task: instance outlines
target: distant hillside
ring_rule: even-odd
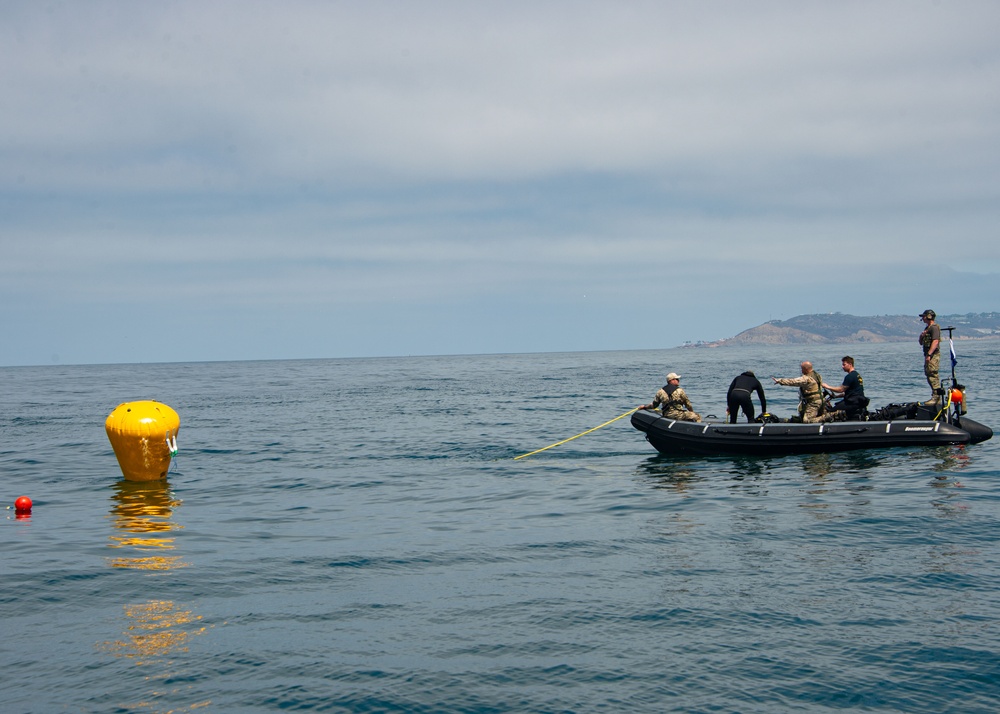
[[[702,342],[684,345],[694,347],[725,347],[729,346],[795,344],[842,344],[896,342],[914,340],[923,328],[918,318],[913,315],[892,315],[868,317],[837,313],[802,315],[784,321],[774,320],[744,331],[733,337],[713,342]],[[1000,338],[1000,312],[959,315],[939,315],[936,322],[943,327],[955,327],[954,339]]]

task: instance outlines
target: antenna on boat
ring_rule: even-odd
[[[947,327],[942,327],[941,329],[948,332],[951,361],[951,377],[953,386],[956,386],[957,382],[955,368],[957,364],[957,360],[954,349],[953,340],[953,333],[956,328],[952,325]]]
[[[954,410],[954,418],[956,422],[960,422],[961,416],[967,412],[965,404],[965,386],[958,382],[956,374],[957,358],[954,347],[953,336],[953,332],[957,329],[953,326],[941,327],[942,331],[947,331],[949,339],[949,347],[951,366],[951,380],[952,384],[947,396],[946,406],[951,405]]]

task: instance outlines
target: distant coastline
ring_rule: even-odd
[[[757,345],[813,344],[846,344],[914,341],[923,328],[914,315],[857,316],[840,313],[798,315],[788,320],[773,320],[743,331],[735,336],[715,341],[686,343],[682,347],[705,348]],[[955,327],[955,340],[1000,338],[1000,311],[959,315],[938,315],[937,323],[943,327]]]

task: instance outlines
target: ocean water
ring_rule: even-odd
[[[725,390],[733,376],[750,367],[761,377],[796,375],[800,359],[811,358],[828,382],[840,382],[840,346],[173,364],[0,368],[0,502],[30,495],[35,506],[29,519],[2,510],[0,693],[3,712],[996,712],[1000,701],[1000,438],[971,447],[923,448],[760,459],[671,458],[658,455],[625,418],[528,458],[514,458],[598,426],[651,399],[667,371],[679,371],[698,412],[723,416]],[[179,452],[164,483],[124,482],[102,424],[121,401],[165,401],[180,414]],[[927,397],[915,343],[851,346],[873,407]],[[997,342],[957,342],[959,379],[968,386],[970,417],[1000,428],[1000,359]],[[795,411],[795,389],[768,387],[769,411],[787,416]]]

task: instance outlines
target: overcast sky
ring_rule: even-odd
[[[1000,2],[810,2],[545,2],[305,2],[53,2],[0,2],[0,365],[182,361],[657,348],[727,337],[764,322],[807,313],[914,314],[930,307],[943,314],[1000,310]]]

